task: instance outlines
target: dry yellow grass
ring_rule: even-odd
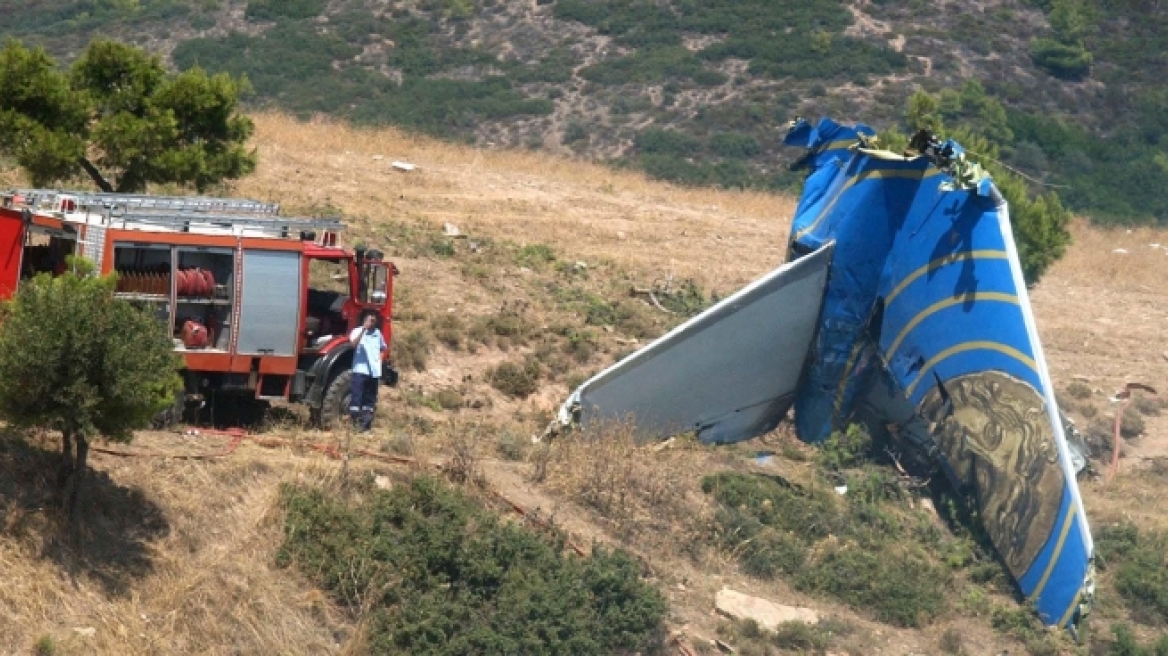
[[[783,261],[785,238],[794,204],[791,199],[770,194],[682,188],[650,180],[638,173],[617,172],[603,166],[526,151],[489,152],[408,134],[392,129],[362,129],[330,121],[301,122],[283,115],[263,114],[256,117],[260,165],[257,174],[237,184],[237,193],[280,202],[292,209],[332,206],[372,224],[383,221],[421,220],[437,231],[448,221],[471,235],[488,235],[525,244],[548,243],[566,260],[612,260],[638,270],[694,278],[706,287],[729,291]],[[389,163],[404,159],[420,168],[410,173],[395,171]]]
[[[30,653],[35,642],[49,636],[59,653],[154,654],[335,653],[351,629],[349,619],[295,573],[278,570],[273,565],[274,547],[279,544],[281,528],[276,498],[281,480],[321,481],[336,475],[335,467],[317,460],[245,448],[225,461],[125,460],[97,454],[90,459],[95,472],[86,488],[98,498],[82,504],[85,516],[77,529],[67,529],[59,512],[36,502],[34,510],[4,498],[0,514],[7,524],[0,536],[0,566],[5,574],[5,585],[0,587],[0,654]],[[49,463],[36,452],[31,458],[0,457],[4,475]],[[151,435],[141,440],[168,449],[180,448],[171,437]]]

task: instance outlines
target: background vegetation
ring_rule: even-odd
[[[1164,77],[1167,73],[1168,15],[1152,0],[1011,0],[988,7],[969,5],[935,6],[915,0],[884,0],[859,7],[861,21],[844,1],[540,0],[537,21],[520,4],[486,0],[429,0],[374,5],[366,0],[272,2],[268,0],[108,0],[27,2],[0,0],[1,33],[43,46],[70,61],[97,32],[168,53],[172,64],[248,76],[256,90],[253,103],[277,105],[304,116],[321,111],[369,124],[394,123],[446,137],[515,146],[567,148],[645,170],[658,177],[688,184],[789,189],[799,182],[784,166],[797,155],[778,146],[783,123],[797,115],[866,121],[883,130],[900,127],[906,99],[917,89],[962,99],[961,107],[947,106],[947,126],[956,131],[985,124],[984,109],[993,107],[995,132],[985,134],[1004,164],[1054,186],[1065,207],[1104,223],[1168,222],[1168,199],[1155,192],[1168,182]],[[980,80],[981,101],[964,103],[969,80]],[[1025,177],[1031,192],[1050,192]]]

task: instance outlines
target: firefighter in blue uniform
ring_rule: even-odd
[[[378,326],[378,316],[376,312],[366,312],[361,324],[350,333],[350,341],[355,350],[352,365],[351,396],[349,411],[353,426],[363,432],[371,430],[372,421],[376,404],[379,382],[382,372],[382,354],[389,348]]]

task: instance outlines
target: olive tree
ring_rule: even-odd
[[[190,184],[201,192],[213,184],[247,175],[255,170],[256,154],[244,146],[255,129],[251,119],[238,112],[239,95],[248,88],[247,82],[225,74],[209,75],[198,67],[176,74],[168,73],[159,57],[120,42],[98,39],[93,41],[66,72],[42,49],[29,49],[12,39],[0,50],[0,152],[14,159],[25,171],[35,187],[86,175],[104,192],[144,192],[150,183]]]
[[[69,272],[55,278],[44,274],[22,284],[13,298],[0,306],[0,418],[17,427],[55,429],[62,435],[62,456],[57,481],[62,501],[72,517],[85,470],[90,440],[98,438],[127,443],[135,429],[146,427],[156,413],[173,403],[182,383],[177,371],[180,364],[164,326],[150,310],[114,297],[114,276],[97,277]]]

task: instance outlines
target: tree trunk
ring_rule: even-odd
[[[88,442],[84,436],[77,436],[77,449],[74,469],[66,498],[68,514],[70,521],[74,520],[76,511],[78,495],[79,491],[84,480],[88,451]]]
[[[87,158],[83,157],[78,161],[82,167],[91,178],[96,185],[105,193],[109,193],[113,192],[113,187],[93,164]]]
[[[116,193],[144,193],[146,190],[147,183],[143,166],[135,162],[126,167],[119,178],[116,187]]]
[[[62,433],[62,451],[61,460],[58,468],[57,483],[58,491],[63,492],[74,467],[73,442],[70,431],[64,430]],[[62,497],[62,504],[64,501],[64,497]]]
[[[69,430],[63,430],[62,435],[62,459],[58,473],[58,489],[61,496],[61,503],[70,520],[74,519],[78,495],[86,465],[89,446],[85,436],[81,434],[75,434]],[[77,452],[72,449],[75,443]]]

